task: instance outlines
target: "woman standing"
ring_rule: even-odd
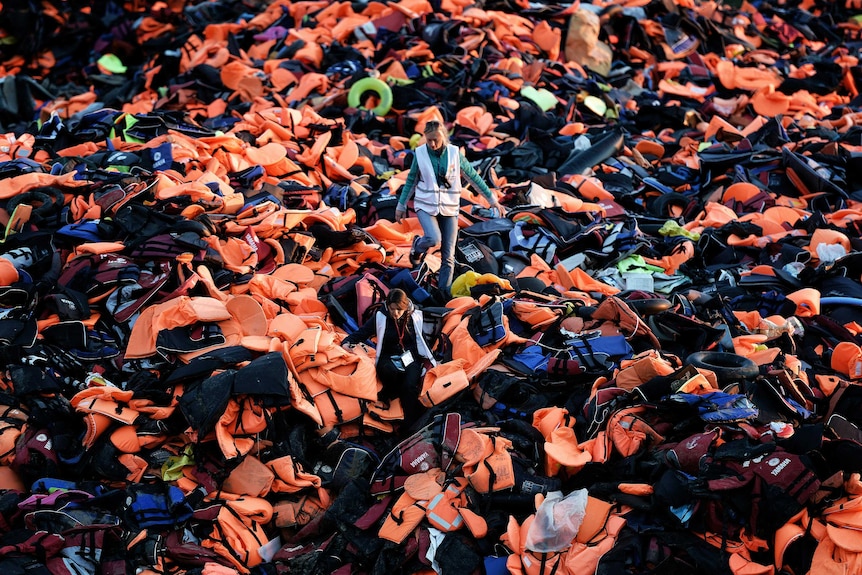
[[[434,246],[440,245],[441,257],[441,266],[438,277],[438,288],[448,295],[454,278],[455,247],[458,234],[458,217],[460,206],[462,173],[488,200],[491,207],[496,209],[501,216],[504,210],[490,189],[457,147],[449,143],[448,135],[441,123],[437,121],[428,121],[424,130],[426,143],[416,148],[412,164],[405,184],[401,191],[396,209],[395,218],[398,222],[407,215],[407,200],[415,190],[414,205],[424,235],[415,239],[411,253],[411,261],[421,253]]]
[[[413,303],[403,290],[395,288],[388,293],[384,310],[380,310],[358,330],[344,339],[342,345],[353,345],[376,337],[376,353],[375,362],[377,375],[383,388],[379,399],[390,400],[396,397],[400,398],[406,422],[413,422],[421,413],[422,407],[418,399],[422,387],[423,365],[426,360],[432,365],[436,364],[432,353],[423,336],[423,313]]]

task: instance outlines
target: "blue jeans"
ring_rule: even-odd
[[[441,265],[438,277],[438,287],[448,291],[451,287],[453,280],[455,257],[455,246],[458,235],[458,216],[453,216],[431,215],[421,210],[417,210],[417,216],[420,222],[424,235],[416,244],[416,249],[423,252],[439,244],[441,253]]]

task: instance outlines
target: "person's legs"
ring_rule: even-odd
[[[441,265],[438,277],[438,288],[444,290],[448,293],[454,278],[455,250],[458,234],[458,220],[457,216],[437,216],[437,221],[441,236]]]
[[[420,252],[424,252],[433,247],[441,243],[441,230],[438,226],[437,217],[433,216],[422,210],[417,210],[416,214],[420,222],[424,235],[418,240],[414,246],[415,250]]]
[[[408,426],[417,420],[424,411],[424,407],[419,400],[419,396],[422,387],[421,366],[421,361],[415,361],[406,368],[402,375],[401,384],[399,387],[399,396],[404,413],[404,423]]]
[[[379,400],[389,401],[401,395],[401,391],[404,375],[404,371],[397,369],[391,361],[389,357],[381,357],[378,361],[376,367],[376,373],[382,385],[382,389],[378,395]]]

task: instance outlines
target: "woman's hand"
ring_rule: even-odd
[[[407,209],[406,205],[403,205],[399,203],[396,207],[395,214],[395,223],[399,222],[407,216]]]
[[[496,198],[492,198],[489,202],[491,209],[496,209],[500,217],[505,217],[506,213],[505,209],[499,202]]]

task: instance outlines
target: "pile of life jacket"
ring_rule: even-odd
[[[13,575],[242,575],[428,573],[539,575],[665,573],[833,575],[861,572],[862,422],[862,179],[859,175],[859,7],[854,2],[750,3],[619,1],[557,5],[495,0],[469,5],[451,0],[380,3],[200,0],[67,2],[3,2],[0,27],[0,569]],[[506,210],[501,214],[471,188],[462,189],[454,283],[448,292],[436,285],[441,252],[410,253],[422,229],[410,200],[407,218],[394,222],[398,200],[427,122],[438,121]],[[345,349],[341,341],[375,315],[393,288],[404,289],[424,313],[423,331],[436,360],[421,373],[422,416],[408,421],[398,400],[380,400],[373,342]]]

